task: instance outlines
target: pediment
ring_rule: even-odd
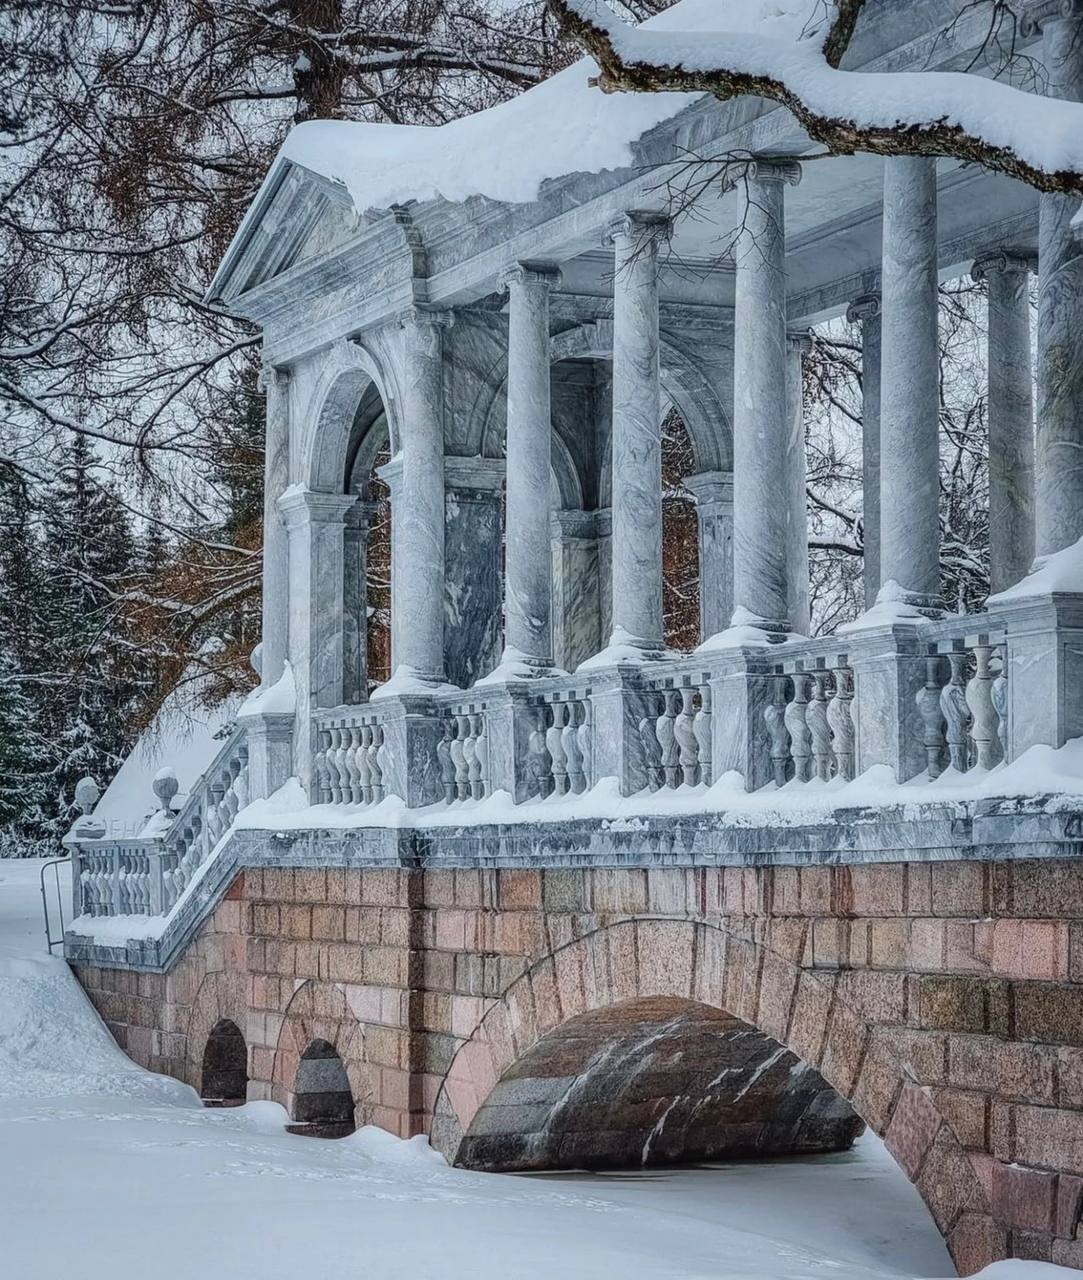
[[[331,253],[356,235],[361,225],[346,189],[290,161],[277,162],[240,228],[211,284],[209,296],[228,304],[304,262],[317,260]]]

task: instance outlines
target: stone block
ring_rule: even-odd
[[[922,1028],[964,1032],[981,1032],[986,1029],[986,986],[980,979],[960,976],[928,976],[917,979],[919,1021]]]
[[[311,919],[312,938],[316,940],[329,941],[343,941],[345,937],[345,906],[316,906],[312,908]]]
[[[1073,984],[1059,984],[1023,981],[1012,984],[1015,1033],[1020,1039],[1083,1046],[1083,989]]]
[[[1008,1256],[1008,1245],[1007,1232],[987,1215],[979,1214],[964,1214],[954,1226],[948,1238],[948,1247],[960,1276],[971,1276]]]
[[[322,868],[295,868],[294,873],[294,896],[296,901],[310,904],[327,902],[327,872]]]
[[[994,1059],[993,1086],[1001,1096],[1030,1102],[1054,1104],[1057,1100],[1058,1052],[1053,1046],[1012,1042],[1002,1042],[997,1045]]]
[[[916,1179],[941,1126],[941,1117],[927,1091],[916,1084],[906,1083],[902,1088],[885,1135],[885,1144],[912,1181]]]
[[[1057,1174],[998,1161],[993,1168],[992,1208],[994,1215],[999,1222],[1008,1227],[1044,1231],[1052,1230],[1055,1214]]]
[[[295,940],[312,940],[312,912],[310,907],[305,905],[291,905],[281,908],[281,932],[284,937]]]
[[[995,922],[993,933],[993,967],[998,974],[1006,977],[1056,980],[1068,978],[1069,946],[1068,925],[1063,921],[1002,919]]]
[[[585,911],[589,909],[587,880],[579,870],[548,869],[542,872],[542,897],[545,910],[549,912],[566,912]]]
[[[870,927],[869,957],[871,965],[878,968],[901,969],[906,967],[909,947],[909,922],[903,919],[872,920]]]
[[[938,1086],[931,1091],[934,1103],[945,1121],[963,1147],[972,1150],[985,1151],[988,1145],[988,1098],[985,1092],[978,1090],[964,1090]]]
[[[1027,1165],[1075,1173],[1083,1168],[1083,1112],[1058,1108],[1019,1105],[1014,1108],[1014,1122],[1015,1126],[1013,1160]]]
[[[498,873],[497,889],[499,906],[503,909],[536,909],[542,906],[542,893],[541,872],[536,870],[516,870],[500,869]]]
[[[989,914],[988,908],[987,865],[977,861],[969,862],[937,862],[930,864],[931,882],[932,914],[939,917],[950,916],[965,916],[982,919]]]
[[[942,972],[945,966],[945,921],[937,919],[913,919],[910,925],[909,956],[909,967],[921,972]]]
[[[857,865],[848,868],[850,902],[849,908],[855,916],[879,917],[905,914],[905,888],[906,866],[900,862],[887,864]]]
[[[1058,1179],[1054,1227],[1055,1236],[1067,1239],[1075,1239],[1078,1235],[1083,1213],[1083,1176],[1061,1173]]]

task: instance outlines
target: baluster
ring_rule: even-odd
[[[787,677],[778,674],[772,682],[772,701],[764,707],[764,718],[770,740],[770,754],[775,784],[780,788],[786,784],[790,753],[790,737],[786,722],[786,693]]]
[[[961,773],[966,771],[969,765],[968,752],[969,711],[966,703],[965,680],[965,669],[968,655],[963,650],[953,650],[947,654],[950,670],[950,679],[940,692],[940,707],[947,725],[946,739],[952,768]]]
[[[451,756],[454,767],[456,788],[456,795],[459,800],[465,800],[469,795],[468,780],[468,769],[465,756],[464,745],[467,729],[465,715],[457,714],[453,717],[455,721],[455,735],[451,744]]]
[[[998,714],[992,700],[992,688],[993,678],[990,666],[992,646],[980,643],[974,646],[975,672],[966,686],[965,699],[971,716],[977,766],[985,771],[991,769],[997,761],[998,735]]]
[[[675,731],[678,695],[676,690],[669,689],[662,692],[662,709],[656,720],[656,734],[660,749],[660,757],[664,786],[675,789],[678,785],[679,769],[679,755]]]
[[[589,697],[585,697],[580,701],[581,715],[577,731],[577,743],[582,764],[584,790],[589,789],[593,783],[592,738],[592,704]]]
[[[923,743],[926,755],[928,777],[933,781],[943,772],[943,751],[945,743],[941,705],[941,658],[934,653],[926,656],[926,682],[914,697],[923,725]]]
[[[474,794],[476,799],[483,799],[488,793],[489,772],[488,743],[486,720],[484,714],[479,712],[475,717],[474,736],[477,765],[477,778]]]
[[[827,717],[826,688],[828,673],[824,670],[817,670],[812,673],[812,696],[806,715],[806,722],[811,735],[814,770],[816,778],[825,782],[830,779],[832,766],[831,733]]]
[[[662,752],[657,733],[657,724],[658,716],[650,713],[650,695],[647,695],[647,714],[641,717],[638,726],[648,788],[653,792],[659,790],[663,783]]]
[[[540,722],[531,730],[528,741],[530,757],[530,772],[535,781],[537,793],[543,799],[550,793],[552,782],[551,767],[546,734],[547,708],[543,707],[540,710]]]
[[[581,704],[577,701],[570,701],[567,705],[566,722],[562,731],[562,748],[567,764],[568,783],[571,792],[578,794],[585,790],[585,778],[583,770],[583,757],[579,741],[579,736]]]
[[[445,803],[450,804],[455,797],[455,768],[452,756],[453,728],[451,717],[446,717],[443,723],[442,737],[437,741],[436,749],[437,761]]]
[[[1000,645],[998,651],[999,671],[992,683],[991,698],[997,717],[997,732],[1000,748],[1000,757],[1003,762],[1008,760],[1008,666],[1006,645]]]
[[[235,783],[235,792],[237,800],[238,812],[249,804],[249,784],[248,753],[247,746],[243,745],[238,750],[238,768]]]
[[[371,725],[365,724],[352,729],[351,733],[356,745],[351,753],[352,760],[351,779],[353,786],[352,798],[355,804],[368,805],[372,800],[372,773],[370,760],[373,733]]]
[[[853,689],[853,672],[848,666],[841,664],[834,670],[835,690],[827,708],[827,719],[832,732],[832,739],[837,775],[847,781],[853,780],[855,769],[854,753],[855,739],[855,728],[852,715]]]
[[[709,685],[704,681],[699,690],[700,704],[693,721],[693,730],[696,740],[699,765],[699,781],[708,786],[713,780],[713,759],[711,693]]]
[[[568,776],[567,761],[563,747],[563,731],[565,715],[565,705],[556,700],[550,708],[551,720],[546,732],[546,744],[552,764],[552,774],[555,793],[559,796],[566,794],[568,789]]]
[[[795,781],[806,782],[810,780],[813,759],[812,752],[812,737],[808,726],[809,694],[810,677],[805,672],[795,672],[792,677],[795,697],[785,706],[784,720],[790,739]]]
[[[693,727],[694,713],[693,704],[696,691],[686,683],[679,691],[680,705],[673,723],[674,735],[678,750],[678,758],[684,786],[695,786],[699,779],[699,763],[698,744]]]
[[[335,787],[338,797],[336,803],[347,805],[351,802],[351,780],[350,771],[347,765],[349,738],[349,728],[344,725],[338,727],[336,731],[337,735],[335,748],[330,758],[335,771]]]
[[[319,803],[329,803],[331,798],[331,773],[328,762],[328,753],[330,745],[330,731],[325,727],[318,731],[318,749],[314,757],[314,766],[317,778],[317,794]]]
[[[468,798],[480,799],[480,767],[477,756],[477,732],[474,713],[469,713],[465,716],[466,734],[463,744],[464,758],[467,770],[468,790]]]
[[[378,723],[372,723],[371,728],[371,738],[366,753],[366,760],[369,768],[371,779],[371,791],[373,803],[378,803],[384,799],[386,794],[386,788],[384,778],[384,767],[383,750],[385,742],[383,727]]]

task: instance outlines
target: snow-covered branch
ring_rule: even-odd
[[[755,31],[682,32],[627,25],[601,0],[546,0],[565,31],[592,55],[600,69],[598,84],[604,92],[703,92],[723,100],[752,95],[786,106],[812,139],[834,154],[921,155],[951,157],[1009,175],[1045,192],[1083,193],[1083,104],[1047,98],[996,80],[962,72],[859,72],[839,68],[864,7],[864,0],[791,0],[792,16]]]

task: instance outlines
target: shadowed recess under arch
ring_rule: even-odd
[[[246,1101],[248,1076],[247,1071],[247,1047],[243,1036],[236,1024],[230,1019],[221,1019],[212,1028],[204,1049],[201,1072],[200,1095],[206,1106],[228,1106],[241,1105]]]
[[[312,1041],[301,1056],[293,1090],[290,1132],[308,1136],[331,1138],[347,1136],[355,1130],[354,1101],[348,1076],[341,1057],[327,1040],[317,1039]]]

